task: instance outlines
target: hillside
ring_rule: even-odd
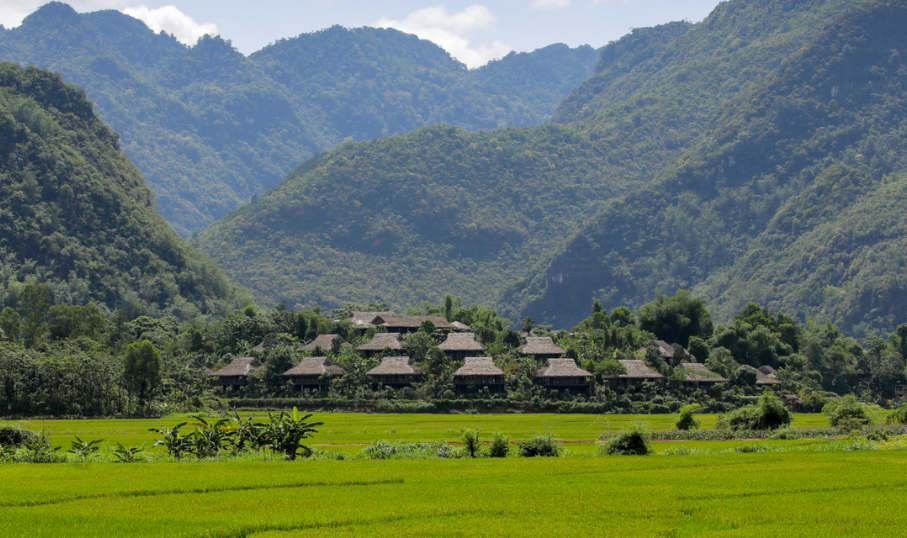
[[[799,316],[827,316],[848,331],[859,335],[887,330],[906,320],[905,305],[903,219],[898,209],[905,185],[903,147],[906,105],[903,88],[907,71],[897,52],[907,47],[902,28],[907,21],[906,3],[881,1],[860,5],[827,24],[817,37],[778,67],[766,80],[727,103],[711,127],[649,186],[608,205],[596,219],[578,231],[538,273],[511,289],[508,298],[523,313],[564,326],[583,317],[573,306],[598,298],[607,306],[643,304],[658,289],[670,294],[678,288],[691,288],[716,306],[720,319],[727,319],[750,300]]]
[[[57,303],[84,304],[91,301],[109,309],[124,308],[130,316],[142,314],[186,318],[203,314],[221,314],[245,305],[251,298],[247,291],[236,288],[210,259],[185,243],[157,213],[151,193],[138,170],[120,150],[117,135],[96,116],[84,91],[64,82],[59,74],[0,62],[0,306],[14,306],[25,283],[48,283],[52,300]]]
[[[680,155],[721,112],[723,103],[759,80],[808,41],[829,13],[839,13],[849,4],[845,1],[791,2],[784,0],[745,2],[722,3],[709,18],[697,25],[678,23],[635,32],[602,50],[595,87],[584,85],[567,100],[584,113],[568,118],[566,103],[557,116],[561,125],[472,133],[438,126],[384,139],[345,145],[305,162],[278,187],[210,227],[197,240],[198,245],[220,262],[234,278],[253,289],[262,302],[330,306],[384,299],[397,309],[427,298],[438,302],[447,291],[486,306],[501,306],[506,316],[517,316],[521,295],[500,299],[507,286],[525,276],[580,225],[598,213],[607,201],[643,186]],[[569,303],[579,316],[592,301],[584,297],[581,303]],[[740,42],[729,51],[715,45]],[[749,68],[737,72],[734,67],[745,64]],[[660,85],[647,82],[661,76]]]
[[[474,130],[546,122],[564,96],[590,74],[597,56],[591,47],[552,46],[532,53],[514,54],[471,72],[436,45],[395,30],[334,28],[279,41],[246,58],[220,37],[204,37],[197,46],[187,48],[170,35],[154,33],[141,22],[112,9],[80,15],[67,5],[53,1],[27,17],[17,29],[0,31],[0,60],[31,64],[61,72],[66,78],[85,88],[102,118],[120,134],[126,154],[135,162],[156,194],[161,212],[181,235],[189,236],[279,181],[306,157],[335,146],[348,137],[360,140],[413,130],[440,120]]]

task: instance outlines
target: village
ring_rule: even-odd
[[[332,380],[345,377],[348,373],[328,356],[340,350],[353,351],[363,359],[377,359],[381,362],[364,374],[371,387],[401,389],[425,382],[428,375],[413,359],[405,354],[405,338],[427,324],[447,336],[437,347],[453,364],[462,364],[452,372],[451,380],[459,397],[484,391],[488,394],[502,395],[507,393],[507,373],[495,363],[494,357],[485,355],[486,345],[480,342],[471,327],[459,322],[450,322],[442,316],[398,315],[391,312],[367,312],[353,311],[348,319],[356,331],[375,330],[374,337],[355,348],[339,334],[322,334],[294,351],[303,356],[296,365],[279,375],[296,392],[310,391],[321,393],[327,389]],[[616,361],[624,372],[598,375],[584,369],[555,342],[557,335],[532,336],[523,332],[518,352],[539,366],[532,375],[534,385],[564,394],[590,396],[598,382],[619,393],[640,390],[645,383],[657,390],[665,385],[667,377],[645,363],[645,356],[655,354],[665,361],[677,361],[676,370],[681,374],[683,392],[717,400],[730,380],[710,370],[679,344],[654,339],[637,350],[638,359],[623,359]],[[236,357],[227,365],[215,371],[204,369],[212,387],[219,387],[226,393],[234,394],[249,384],[250,378],[266,367],[260,359],[265,350],[263,343],[250,349],[250,356]],[[765,365],[755,370],[755,389],[781,392],[784,383],[776,377],[776,368]],[[781,400],[793,411],[799,411],[802,401],[795,395],[781,395]]]

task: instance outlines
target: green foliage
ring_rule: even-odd
[[[156,440],[152,448],[159,446],[164,446],[169,456],[180,460],[184,452],[190,451],[189,440],[180,433],[180,429],[188,423],[182,422],[170,428],[152,428],[148,431],[160,434],[164,438]]]
[[[461,438],[466,455],[471,458],[475,458],[481,455],[481,441],[480,436],[481,428],[475,428],[473,429],[467,429],[463,431]]]
[[[713,329],[711,317],[704,300],[700,297],[693,298],[687,290],[678,290],[677,295],[669,298],[658,292],[655,301],[647,304],[640,308],[636,315],[641,329],[655,334],[659,339],[672,343],[678,343],[685,347],[689,344],[689,338],[694,337],[705,339],[711,336]]]
[[[886,424],[903,424],[907,425],[907,405],[903,405],[890,413],[886,419]]]
[[[160,351],[148,340],[130,344],[127,349],[123,374],[125,384],[129,391],[143,402],[150,397],[162,382],[162,367]]]
[[[139,447],[127,447],[117,442],[117,448],[112,452],[119,463],[134,463],[139,461],[139,454],[144,450]]]
[[[843,427],[849,430],[871,424],[872,420],[868,415],[865,405],[860,402],[854,395],[850,394],[836,400],[832,401],[828,403],[823,407],[822,411],[828,418],[830,425],[834,427]]]
[[[719,419],[718,427],[734,430],[772,430],[788,426],[794,420],[789,411],[773,393],[765,391],[756,404],[740,408]]]
[[[510,450],[510,443],[509,436],[499,431],[492,432],[489,442],[489,446],[487,452],[488,457],[497,458],[507,457]]]
[[[648,442],[648,438],[650,433],[647,427],[642,423],[635,423],[623,430],[613,437],[600,447],[600,452],[606,455],[649,455],[654,453]]]
[[[18,426],[2,425],[0,428],[0,445],[7,447],[18,447],[31,444],[37,441],[40,436],[36,433]]]
[[[701,422],[695,417],[695,413],[699,411],[701,407],[700,404],[687,404],[681,408],[678,414],[678,418],[675,424],[678,430],[696,430],[701,426]]]
[[[103,439],[99,439],[88,441],[83,441],[78,435],[74,435],[75,440],[71,441],[71,449],[67,452],[82,459],[86,459],[97,453],[100,449],[99,444],[103,442]]]
[[[553,435],[550,429],[544,434],[537,434],[517,442],[518,448],[518,452],[521,457],[557,457],[561,455],[563,451],[562,445]]]
[[[2,332],[0,339],[12,342],[16,342],[19,340],[21,332],[21,318],[18,312],[11,307],[5,307],[0,314],[0,332]]]
[[[303,439],[312,437],[312,433],[318,433],[316,426],[323,425],[323,422],[305,422],[312,414],[301,415],[295,406],[291,414],[282,411],[276,415],[269,412],[270,423],[267,427],[265,435],[269,447],[275,452],[282,452],[287,460],[295,460],[300,450],[306,458],[313,452],[309,447],[302,444]]]

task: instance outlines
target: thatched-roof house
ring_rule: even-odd
[[[413,316],[391,315],[379,315],[372,319],[370,323],[376,327],[385,327],[388,332],[397,333],[409,333],[416,332],[424,321],[431,321],[437,329],[455,329],[444,317],[438,316]]]
[[[526,337],[526,344],[520,347],[519,351],[528,355],[532,355],[537,359],[543,359],[559,358],[565,353],[564,349],[554,343],[551,337],[532,337]]]
[[[758,387],[766,388],[770,390],[777,390],[784,383],[776,378],[776,371],[772,366],[764,365],[756,369],[757,378],[756,385]]]
[[[785,395],[780,398],[782,402],[791,412],[795,413],[799,413],[804,403],[797,395]]]
[[[457,321],[451,322],[451,325],[456,332],[472,332],[472,328],[464,323]]]
[[[639,386],[645,381],[659,381],[664,379],[663,375],[650,368],[641,360],[619,360],[618,362],[628,371],[624,374],[620,374],[616,376],[607,376],[606,378],[616,381],[619,386],[629,387],[630,386]]]
[[[265,352],[265,343],[263,340],[262,342],[255,346],[248,349],[247,351],[262,354]]]
[[[475,357],[485,351],[485,345],[477,341],[474,333],[458,333],[452,332],[447,335],[447,339],[437,347],[453,360],[462,360],[469,356]]]
[[[331,350],[334,340],[339,340],[342,347],[350,347],[352,346],[339,335],[331,334],[318,335],[311,343],[297,348],[297,352],[311,352],[318,348],[319,348],[326,352]]]
[[[420,368],[414,365],[413,359],[403,356],[385,357],[379,365],[365,374],[373,384],[380,384],[395,387],[401,387],[410,385],[423,380],[423,374]]]
[[[504,390],[505,378],[504,371],[494,365],[491,357],[468,357],[464,359],[464,365],[453,373],[453,383],[462,389],[470,386],[479,387],[485,386],[495,392]]]
[[[191,370],[199,372],[201,375],[208,376],[214,372],[209,368],[202,362],[199,360],[195,360],[189,362],[186,366],[186,370]]]
[[[647,348],[654,347],[663,359],[668,360],[672,359],[677,351],[680,350],[687,356],[691,356],[689,352],[679,344],[675,343],[671,344],[661,340],[652,340],[637,351],[642,353],[646,352]]]
[[[350,319],[355,329],[367,329],[375,326],[370,322],[379,316],[390,316],[395,315],[394,312],[388,311],[352,311],[349,319]]]
[[[327,377],[342,377],[347,373],[341,368],[331,363],[329,357],[307,357],[302,359],[300,363],[281,375],[284,378],[295,385],[296,390],[301,390],[304,388],[316,388],[321,389],[327,382]]]
[[[230,364],[220,369],[209,374],[209,383],[215,386],[231,387],[235,389],[248,384],[248,377],[249,375],[262,369],[263,365],[255,357],[239,357],[232,360]]]
[[[684,376],[684,384],[688,387],[709,389],[719,384],[726,383],[727,379],[707,369],[706,366],[700,363],[684,363],[677,367],[681,369]]]
[[[586,389],[592,385],[593,375],[589,372],[579,367],[572,358],[548,358],[542,368],[537,371],[534,377],[535,383],[549,388],[564,388],[571,389],[581,388]]]
[[[403,351],[403,339],[401,333],[378,333],[368,342],[357,347],[356,351],[360,353],[364,358],[369,358],[378,354],[387,349],[394,351]]]

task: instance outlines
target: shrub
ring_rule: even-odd
[[[889,437],[884,432],[878,431],[872,431],[867,434],[867,440],[871,441],[880,442],[884,442],[889,440]]]
[[[0,426],[0,445],[7,447],[20,447],[26,445],[35,443],[41,437],[36,433],[17,426]]]
[[[728,415],[720,418],[717,427],[735,430],[772,430],[789,425],[792,420],[790,412],[773,393],[765,391],[756,404],[739,408]]]
[[[836,401],[830,402],[823,407],[822,412],[828,417],[830,425],[834,427],[840,427],[849,431],[862,428],[862,427],[871,423],[871,420],[867,414],[865,406],[856,399],[855,395],[848,395]]]
[[[648,441],[649,433],[648,429],[642,424],[638,423],[634,423],[628,428],[622,431],[612,438],[599,449],[606,455],[649,455],[654,453]]]
[[[763,444],[746,444],[744,445],[739,445],[735,447],[735,452],[740,453],[760,453],[769,451],[769,447]]]
[[[496,431],[491,435],[488,453],[488,457],[497,457],[499,458],[508,456],[509,450],[509,437],[505,434]]]
[[[481,442],[479,434],[481,430],[477,428],[475,429],[468,429],[463,432],[461,438],[464,444],[465,454],[472,458],[475,458],[481,454]]]
[[[520,456],[525,457],[556,457],[561,455],[562,447],[549,430],[546,434],[533,436],[528,439],[519,441],[518,446]]]
[[[675,424],[678,430],[693,430],[698,429],[701,425],[700,421],[693,415],[702,407],[698,404],[694,403],[695,404],[689,404],[681,408],[678,418]]]
[[[886,419],[886,424],[907,424],[907,405],[905,405],[893,411]]]

